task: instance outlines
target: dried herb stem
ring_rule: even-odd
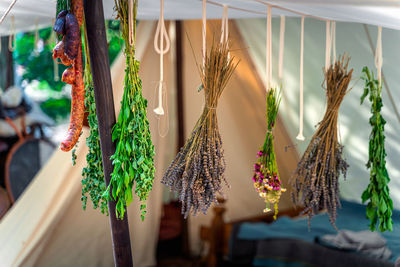
[[[216,111],[218,101],[229,80],[232,75],[236,65],[233,61],[233,57],[229,57],[229,52],[227,42],[221,44],[214,44],[211,49],[206,58],[206,62],[204,66],[198,66],[205,98],[205,103],[203,111],[194,128],[190,136],[174,160],[170,165],[163,177],[162,182],[171,188],[171,190],[179,193],[179,198],[182,203],[182,212],[186,218],[191,211],[194,215],[201,211],[205,213],[210,205],[216,201],[216,193],[222,193],[222,181],[226,181],[224,176],[225,166],[221,137],[219,132]]]
[[[343,158],[343,146],[339,143],[338,136],[338,115],[339,109],[344,97],[348,93],[353,70],[348,71],[348,67],[349,59],[345,56],[338,59],[328,70],[324,72],[326,84],[327,108],[324,116],[312,138],[309,145],[299,163],[290,183],[292,187],[292,199],[294,203],[305,207],[303,213],[308,215],[310,219],[324,208],[328,211],[331,224],[335,227],[335,220],[338,206],[340,208],[339,191],[339,177],[341,173],[346,176],[348,165]]]

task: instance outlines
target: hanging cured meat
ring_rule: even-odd
[[[68,131],[64,140],[61,144],[61,150],[68,151],[74,147],[81,133],[83,125],[85,93],[83,78],[83,63],[81,37],[81,27],[83,20],[83,0],[71,0],[71,11],[62,10],[58,15],[53,30],[63,36],[61,41],[57,43],[53,51],[53,60],[59,58],[64,65],[72,67],[65,70],[62,77],[62,81],[73,86],[71,93],[72,98],[71,107],[71,117]]]

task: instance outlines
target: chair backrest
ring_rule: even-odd
[[[11,202],[14,203],[20,196],[52,154],[55,148],[54,144],[42,139],[30,138],[26,138],[17,142],[11,149],[7,156],[5,170],[5,183]]]
[[[5,215],[9,208],[11,204],[7,191],[4,188],[0,187],[0,219]]]

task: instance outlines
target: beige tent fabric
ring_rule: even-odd
[[[265,91],[264,86],[248,54],[248,50],[237,29],[234,22],[230,22],[230,35],[232,42],[232,54],[240,63],[219,102],[218,111],[218,120],[223,142],[227,164],[226,176],[231,188],[225,188],[227,213],[226,220],[235,220],[262,214],[265,204],[255,191],[251,178],[257,152],[264,141],[266,132],[265,113]],[[184,37],[184,83],[185,133],[187,138],[201,113],[205,95],[197,92],[200,81],[189,40]],[[275,132],[276,148],[279,170],[285,186],[287,185],[287,180],[297,164],[298,156],[295,148],[284,152],[284,146],[293,145],[280,119],[278,119]],[[189,227],[192,251],[197,253],[200,247],[199,232],[199,227],[210,223],[213,213],[211,208],[206,215],[199,215],[195,217],[190,217]],[[197,57],[197,62],[201,62],[200,58],[201,44],[201,21],[184,21],[184,28],[192,45]],[[209,48],[212,40],[219,40],[220,28],[220,21],[208,21],[207,35]],[[280,204],[281,209],[289,207],[290,203],[289,193],[285,193]]]
[[[85,129],[85,134],[81,137],[77,152],[78,159],[75,167],[71,167],[71,153],[56,151],[50,161],[37,176],[35,180],[0,223],[0,266],[111,266],[113,262],[111,239],[108,218],[97,211],[93,210],[89,201],[87,211],[82,211],[80,197],[81,185],[80,187],[81,171],[85,164],[87,150],[84,139],[87,134]],[[147,215],[144,222],[140,221],[139,210],[139,202],[134,200],[128,210],[134,262],[134,266],[155,266],[155,255],[162,201],[162,186],[159,181],[163,171],[173,155],[169,148],[174,145],[176,135],[172,126],[167,137],[161,139],[157,133],[157,120],[152,110],[154,105],[150,99],[148,111],[153,141],[156,148],[156,179],[147,204]],[[158,57],[152,48],[153,37],[155,22],[141,22],[138,27],[137,38],[137,56],[142,61],[140,74],[143,82],[143,93],[146,98],[152,99],[159,76],[157,67]],[[121,55],[116,61],[112,68],[114,99],[118,111],[122,94],[125,58]],[[171,60],[165,60],[167,87],[172,88],[169,92],[170,106],[174,105],[173,90],[174,83],[168,78]],[[170,117],[175,115],[173,108],[170,112]]]
[[[9,266],[111,266],[113,261],[108,219],[97,211],[91,210],[90,202],[86,211],[81,211],[80,190],[81,170],[85,163],[86,148],[82,136],[78,152],[77,166],[71,168],[70,154],[57,151],[49,163],[41,172],[20,200],[0,223],[0,259]],[[261,214],[265,204],[254,190],[251,179],[253,166],[257,152],[264,140],[266,128],[265,115],[264,86],[250,59],[246,46],[232,21],[229,28],[233,46],[232,55],[241,61],[219,104],[218,115],[227,163],[226,175],[231,187],[225,189],[227,200],[227,220],[233,220]],[[161,177],[176,153],[176,122],[174,70],[174,62],[168,59],[175,57],[173,50],[165,56],[165,77],[168,93],[170,128],[168,135],[164,138],[159,138],[156,118],[152,110],[155,106],[154,99],[158,78],[158,55],[154,52],[152,44],[155,24],[151,22],[140,22],[137,35],[137,51],[141,64],[140,74],[142,79],[145,97],[149,99],[148,112],[153,140],[156,150],[156,178],[148,203],[148,211],[145,222],[140,222],[137,201],[132,203],[128,211],[134,260],[135,266],[149,266],[156,265],[154,255],[157,241],[162,201],[162,191],[167,189],[159,183]],[[200,80],[189,39],[183,35],[184,65],[183,69],[184,87],[185,133],[187,137],[190,133],[201,112],[204,101],[203,93],[197,93]],[[292,144],[279,118],[275,133],[278,163],[285,186],[290,173],[294,168],[298,158],[296,150],[284,151],[284,146]],[[201,225],[208,225],[213,214],[211,208],[208,214],[189,219],[191,247],[193,252],[198,252],[200,245],[198,229]],[[122,91],[124,72],[124,57],[120,56],[112,68],[115,106],[119,107]],[[183,23],[198,60],[200,59],[201,43],[201,21],[188,21]],[[219,40],[220,23],[216,21],[208,21],[208,38],[210,46],[212,39]],[[280,209],[290,206],[287,193],[281,200]]]
[[[74,195],[74,191],[79,191],[79,184],[72,179],[68,179],[69,176],[78,177],[80,172],[80,164],[73,168],[70,167],[71,159],[70,154],[64,153],[55,153],[47,164],[38,175],[42,179],[36,179],[29,187],[3,219],[0,224],[0,257],[2,266],[18,266],[26,256],[30,254],[33,248],[37,246],[43,239],[47,239],[47,233],[52,231],[57,223],[62,212],[71,200]],[[80,147],[77,152],[79,154],[85,154],[86,147]],[[62,175],[55,175],[55,168]],[[38,246],[37,251],[43,250],[43,246]],[[68,162],[68,164],[61,164],[64,162]]]
[[[350,85],[352,89],[345,98],[340,108],[339,119],[340,137],[344,146],[344,154],[349,165],[346,181],[341,178],[340,187],[341,198],[361,203],[361,195],[369,183],[370,174],[365,165],[368,160],[368,145],[371,128],[369,124],[370,113],[370,104],[367,100],[360,106],[360,97],[363,92],[364,81],[360,80],[362,67],[367,66],[376,74],[374,57],[370,47],[365,29],[362,24],[337,22],[336,27],[336,55],[348,53],[351,58],[349,66],[354,69],[353,80]],[[325,112],[326,101],[325,92],[322,87],[323,79],[322,69],[325,63],[325,23],[312,19],[306,19],[305,24],[304,63],[304,134],[307,139],[311,137]],[[285,123],[289,134],[294,140],[298,133],[299,91],[299,69],[300,19],[294,18],[286,18],[285,54],[283,82],[284,88],[280,114]],[[382,92],[383,106],[382,115],[387,122],[385,126],[385,148],[387,153],[386,164],[391,179],[390,184],[390,194],[395,207],[400,208],[400,174],[400,139],[398,134],[400,130],[400,124],[389,98],[388,92],[384,86]],[[398,64],[400,57],[398,50],[398,44],[400,40],[400,32],[384,29],[382,34],[383,48],[383,70],[395,104],[399,111],[400,87],[399,80],[400,71]],[[258,19],[238,20],[237,24],[248,46],[251,57],[261,74],[265,71],[265,20]],[[278,63],[279,35],[279,18],[272,20],[273,34],[273,62]],[[374,47],[376,42],[377,28],[373,26],[366,26],[370,33]],[[303,152],[309,143],[308,139],[303,142],[298,142],[298,150]],[[277,72],[273,73],[277,78]]]

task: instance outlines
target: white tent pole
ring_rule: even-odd
[[[266,15],[266,13],[264,12],[252,10],[247,9],[243,8],[241,8],[233,6],[230,5],[229,8],[235,10],[253,14]],[[225,5],[220,3],[212,1],[213,0],[207,0],[207,3],[211,4],[211,5],[223,7]]]
[[[13,1],[8,8],[4,14],[0,19],[0,24],[2,24],[2,23],[13,7],[17,1],[18,0],[13,0]]]
[[[273,8],[279,9],[285,11],[304,17],[308,17],[323,21],[327,21],[327,19],[320,17],[308,14],[303,13],[298,11],[280,6],[273,3],[273,1],[267,0],[269,1],[261,0],[250,0],[248,1],[252,1],[260,3],[268,6],[269,5]]]

